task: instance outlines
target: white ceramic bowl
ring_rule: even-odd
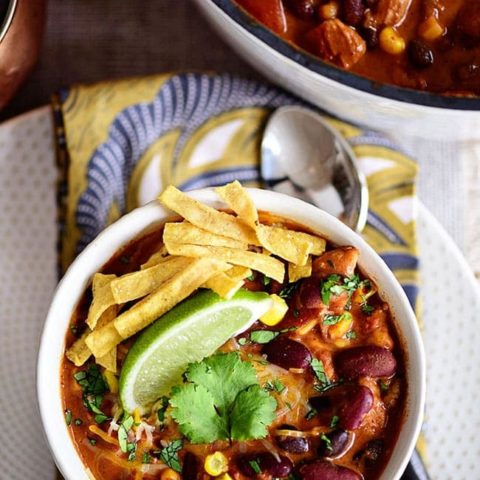
[[[195,0],[197,5],[220,35],[248,62],[270,80],[325,110],[348,121],[390,133],[405,134],[440,140],[480,139],[480,98],[450,97],[377,83],[324,62],[286,42],[255,21],[234,4],[233,0]]]
[[[66,480],[88,480],[83,463],[78,455],[66,426],[61,398],[60,371],[65,349],[65,338],[71,317],[80,299],[95,273],[123,246],[150,226],[172,214],[157,203],[153,202],[126,215],[104,231],[77,257],[57,287],[44,327],[38,360],[37,377],[37,393],[44,430],[57,465]],[[271,212],[305,225],[339,245],[353,245],[360,250],[359,265],[365,273],[378,284],[382,298],[389,303],[403,343],[406,350],[408,393],[406,418],[398,439],[396,448],[380,480],[395,480],[400,478],[413,450],[421,425],[425,393],[425,363],[423,347],[415,316],[401,287],[387,266],[366,242],[335,218],[311,205],[279,193],[251,188],[250,193],[258,209]],[[212,190],[200,190],[189,193],[192,197],[215,207],[223,206]]]

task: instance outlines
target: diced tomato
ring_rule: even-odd
[[[257,19],[268,28],[279,34],[285,33],[287,30],[286,16],[285,15],[284,7],[281,0],[238,0],[238,3],[242,6]]]

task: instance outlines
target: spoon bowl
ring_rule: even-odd
[[[277,191],[295,196],[317,206],[339,218],[356,232],[362,231],[366,223],[368,208],[368,192],[364,175],[358,170],[356,156],[345,139],[318,114],[306,108],[295,106],[288,106],[277,109],[270,118],[264,132],[261,147],[263,177],[269,179],[270,187]]]

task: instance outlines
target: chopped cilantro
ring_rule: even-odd
[[[118,438],[120,449],[125,453],[129,452],[128,441],[128,433],[134,424],[134,420],[132,416],[128,415],[123,419],[122,423],[119,428],[118,433]]]
[[[148,452],[144,452],[142,456],[142,462],[143,464],[147,464],[151,463],[151,457],[149,453]]]
[[[281,289],[278,295],[282,298],[287,299],[291,298],[299,286],[299,282],[293,282],[295,283],[290,283]]]
[[[262,282],[263,285],[266,286],[270,285],[271,283],[271,278],[265,275],[263,275]]]
[[[319,359],[313,358],[311,362],[311,366],[315,374],[318,384],[316,387],[324,388],[330,386],[331,382],[327,375],[325,371],[323,362]]]
[[[336,274],[332,274],[325,280],[321,283],[321,291],[322,301],[324,305],[329,305],[331,295],[340,295],[344,292],[348,292],[349,299],[355,291],[364,284],[364,281],[361,281],[359,276],[355,274],[350,277],[342,277]]]
[[[246,345],[248,343],[248,339],[244,337],[243,337],[239,339],[238,342],[239,345],[242,346]]]
[[[183,446],[182,440],[178,439],[169,443],[165,448],[161,450],[160,456],[159,458],[168,466],[177,472],[181,472],[181,468],[179,460],[178,453]]]
[[[380,381],[380,388],[382,393],[386,393],[389,389],[389,385],[383,381]]]
[[[160,408],[157,411],[157,417],[159,421],[163,423],[165,419],[165,416],[166,410],[169,404],[169,400],[167,396],[162,396],[160,400],[161,404]]]
[[[357,336],[356,332],[352,330],[352,331],[347,332],[345,335],[346,338],[349,339],[356,339],[357,337]]]
[[[335,416],[332,417],[330,424],[330,428],[334,429],[335,428],[338,426],[339,421],[339,417],[335,415]]]
[[[96,365],[90,365],[86,371],[79,371],[73,375],[75,379],[82,389],[83,391],[83,403],[86,408],[95,415],[95,421],[99,424],[110,418],[101,411],[101,407],[103,400],[103,395],[108,389],[107,383],[105,381],[98,366]]]
[[[293,408],[290,402],[285,402],[285,404],[289,409],[290,410],[294,409]]]
[[[322,433],[320,437],[321,440],[326,444],[326,448],[330,451],[333,451],[332,441],[330,439],[325,433]]]
[[[293,314],[295,318],[298,318],[300,314],[300,311],[298,309],[294,309]]]
[[[251,460],[250,462],[249,460],[249,464],[252,469],[256,474],[260,474],[262,472],[259,464],[258,460]]]
[[[343,315],[338,315],[326,314],[323,318],[323,324],[327,326],[331,326],[336,324],[339,323],[342,319]]]
[[[305,416],[306,419],[309,420],[313,419],[317,414],[318,412],[315,408],[311,408],[307,413]]]
[[[136,459],[136,454],[137,444],[134,442],[128,442],[127,445],[128,461],[135,461]]]
[[[95,446],[97,444],[97,440],[94,438],[88,438],[89,443],[93,446]]]
[[[270,342],[277,337],[280,333],[281,332],[277,332],[268,330],[257,330],[250,333],[250,340],[255,343],[261,344],[265,344]]]
[[[255,272],[251,272],[253,273],[249,276],[245,278],[247,278],[247,280],[252,281],[254,281],[256,276]]]
[[[72,414],[71,410],[67,409],[64,413],[65,413],[65,421],[68,427],[69,426],[71,425],[72,418]]]
[[[78,418],[74,420],[74,424],[77,426],[79,426],[83,424],[83,421],[80,419]]]
[[[361,304],[361,309],[364,314],[369,315],[374,311],[374,307],[365,302]]]
[[[266,437],[267,428],[275,417],[276,401],[263,390],[258,383],[255,370],[251,363],[242,361],[237,353],[220,353],[207,358],[200,362],[189,365],[185,374],[186,383],[173,388],[170,403],[172,407],[172,416],[180,426],[180,431],[193,443],[209,443],[219,439],[246,440]]]
[[[72,325],[71,324],[70,329],[72,333],[75,337],[78,337],[79,331],[78,327],[76,325]]]
[[[286,389],[282,382],[278,379],[274,379],[273,381],[267,381],[264,386],[265,391],[275,391],[279,393]]]

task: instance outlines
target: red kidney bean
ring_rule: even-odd
[[[309,452],[310,448],[310,444],[308,439],[303,437],[297,437],[285,435],[280,435],[276,437],[276,442],[280,448],[288,452],[297,454]]]
[[[337,458],[345,454],[348,450],[351,445],[350,434],[346,431],[341,429],[337,429],[325,435],[328,441],[322,440],[318,449],[318,455],[321,457],[333,458]]]
[[[182,478],[185,480],[196,480],[198,476],[198,461],[196,456],[190,452],[187,452],[183,460],[182,471]]]
[[[312,462],[304,464],[299,471],[300,475],[303,480],[362,480],[362,476],[358,473],[345,467],[339,466],[324,460],[316,460]]]
[[[334,361],[335,366],[340,375],[344,378],[352,380],[361,377],[371,377],[375,378],[382,377],[391,377],[396,373],[397,367],[397,362],[392,352],[388,349],[376,346],[360,346],[341,351],[335,356]]]
[[[347,384],[332,389],[320,396],[309,398],[310,405],[317,410],[322,423],[329,424],[333,416],[339,416],[339,427],[346,430],[354,430],[359,428],[364,418],[369,412],[373,406],[374,400],[373,394],[369,388],[361,385]]]
[[[275,477],[281,478],[289,475],[293,468],[293,464],[287,457],[281,456],[279,462],[271,453],[265,452],[260,453],[244,455],[237,458],[236,465],[242,474],[248,477],[254,477],[258,474],[252,466],[252,463],[256,462],[262,473],[267,473]]]
[[[310,278],[304,281],[303,281],[299,291],[299,299],[301,306],[310,309],[319,309],[323,307],[320,288],[320,283],[319,279]]]
[[[306,368],[310,365],[312,358],[310,351],[302,344],[296,341],[290,339],[284,336],[280,336],[263,347],[263,353],[266,354],[268,361],[286,369],[293,368]]]
[[[279,329],[285,329],[293,327],[298,327],[308,322],[313,319],[318,319],[320,316],[320,310],[316,309],[298,308],[290,308],[285,317],[278,326]]]
[[[276,478],[280,478],[285,477],[289,475],[293,468],[293,464],[290,459],[284,456],[280,456],[280,461],[277,460],[271,453],[265,453],[260,456],[260,468],[267,473]]]
[[[373,406],[374,398],[373,394],[369,388],[364,386],[355,386],[350,391],[348,396],[344,397],[343,402],[338,410],[339,424],[342,428],[349,430],[355,430],[360,427],[366,415],[369,413]]]
[[[359,25],[363,17],[365,10],[364,0],[344,0],[342,7],[342,20],[347,24],[355,27],[355,26]]]

